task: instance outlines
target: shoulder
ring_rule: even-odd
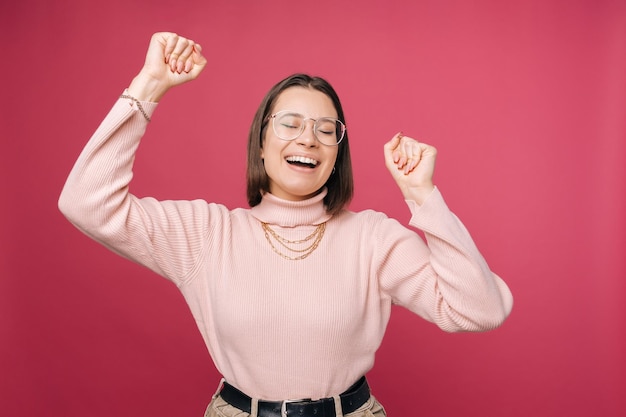
[[[142,199],[144,206],[156,206],[150,210],[158,210],[157,206],[170,215],[179,217],[182,219],[193,220],[195,224],[200,224],[204,223],[208,226],[214,227],[221,224],[224,225],[232,223],[233,219],[249,217],[250,209],[238,208],[231,209],[222,203],[208,202],[202,199],[186,200],[171,200],[159,201],[149,197]]]
[[[361,230],[365,230],[371,232],[378,231],[382,232],[392,230],[398,228],[405,228],[400,222],[393,218],[382,212],[370,209],[366,209],[361,211],[353,211],[345,209],[333,216],[332,221],[337,223],[341,227],[346,226],[357,227]]]
[[[338,213],[333,216],[333,220],[341,222],[356,221],[369,221],[374,220],[379,221],[390,218],[384,213],[371,209],[367,209],[360,211],[354,211],[347,209],[343,209]]]

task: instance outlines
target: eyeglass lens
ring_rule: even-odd
[[[306,127],[306,123],[307,119],[303,116],[297,113],[287,112],[278,112],[273,119],[273,127],[275,132],[278,137],[284,140],[291,140],[295,139],[301,135]],[[314,123],[314,133],[316,137],[322,144],[329,145],[337,145],[343,139],[345,128],[341,121],[331,118],[319,118]]]

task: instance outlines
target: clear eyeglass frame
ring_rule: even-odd
[[[318,118],[320,119],[307,118],[300,114],[289,110],[283,110],[269,116],[268,119],[272,119],[272,128],[277,137],[286,141],[291,141],[301,136],[305,129],[307,124],[306,122],[310,120],[314,122],[313,131],[316,140],[322,144],[328,146],[335,146],[339,145],[345,136],[345,133],[347,129],[344,123],[337,119],[328,117]],[[280,119],[287,116],[295,117],[300,124],[299,127],[292,127],[295,131],[291,134],[286,134],[280,127]],[[325,123],[329,123],[329,122],[334,124],[335,128],[335,140],[334,137],[331,144],[325,136],[329,133],[321,133],[320,127]]]

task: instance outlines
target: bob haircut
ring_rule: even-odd
[[[247,152],[247,197],[250,208],[260,204],[263,193],[269,192],[269,178],[266,173],[261,155],[262,148],[271,113],[277,99],[282,92],[291,87],[300,87],[314,89],[327,95],[332,101],[340,121],[346,124],[342,107],[338,95],[330,84],[322,78],[310,76],[306,74],[298,73],[290,76],[281,81],[271,88],[262,101],[254,117],[249,133]],[[339,148],[334,169],[324,186],[328,189],[324,202],[327,212],[335,214],[344,208],[352,200],[354,189],[352,168],[349,147],[348,130],[346,129],[344,139],[337,145]]]

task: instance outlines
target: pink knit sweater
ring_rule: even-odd
[[[407,200],[412,215],[410,225],[425,232],[427,244],[416,233],[381,213],[369,210],[357,213],[346,210],[332,217],[325,212],[322,200],[326,192],[306,201],[290,202],[265,194],[261,204],[251,209],[229,210],[222,205],[200,201],[157,201],[152,198],[138,198],[128,192],[134,156],[147,123],[134,104],[120,98],[89,141],[70,174],[59,201],[60,209],[77,228],[112,250],[147,267],[175,283],[185,297],[214,362],[227,381],[254,397],[272,400],[292,398],[321,398],[340,393],[371,369],[388,321],[392,303],[400,304],[446,331],[481,331],[499,327],[510,311],[513,299],[505,283],[492,273],[460,221],[448,210],[437,188],[422,206]],[[279,234],[296,239],[306,236],[319,224],[327,220],[326,230],[319,246],[306,260],[288,261],[274,252],[265,237],[260,221],[269,223]],[[151,115],[157,104],[143,103],[144,109]]]

